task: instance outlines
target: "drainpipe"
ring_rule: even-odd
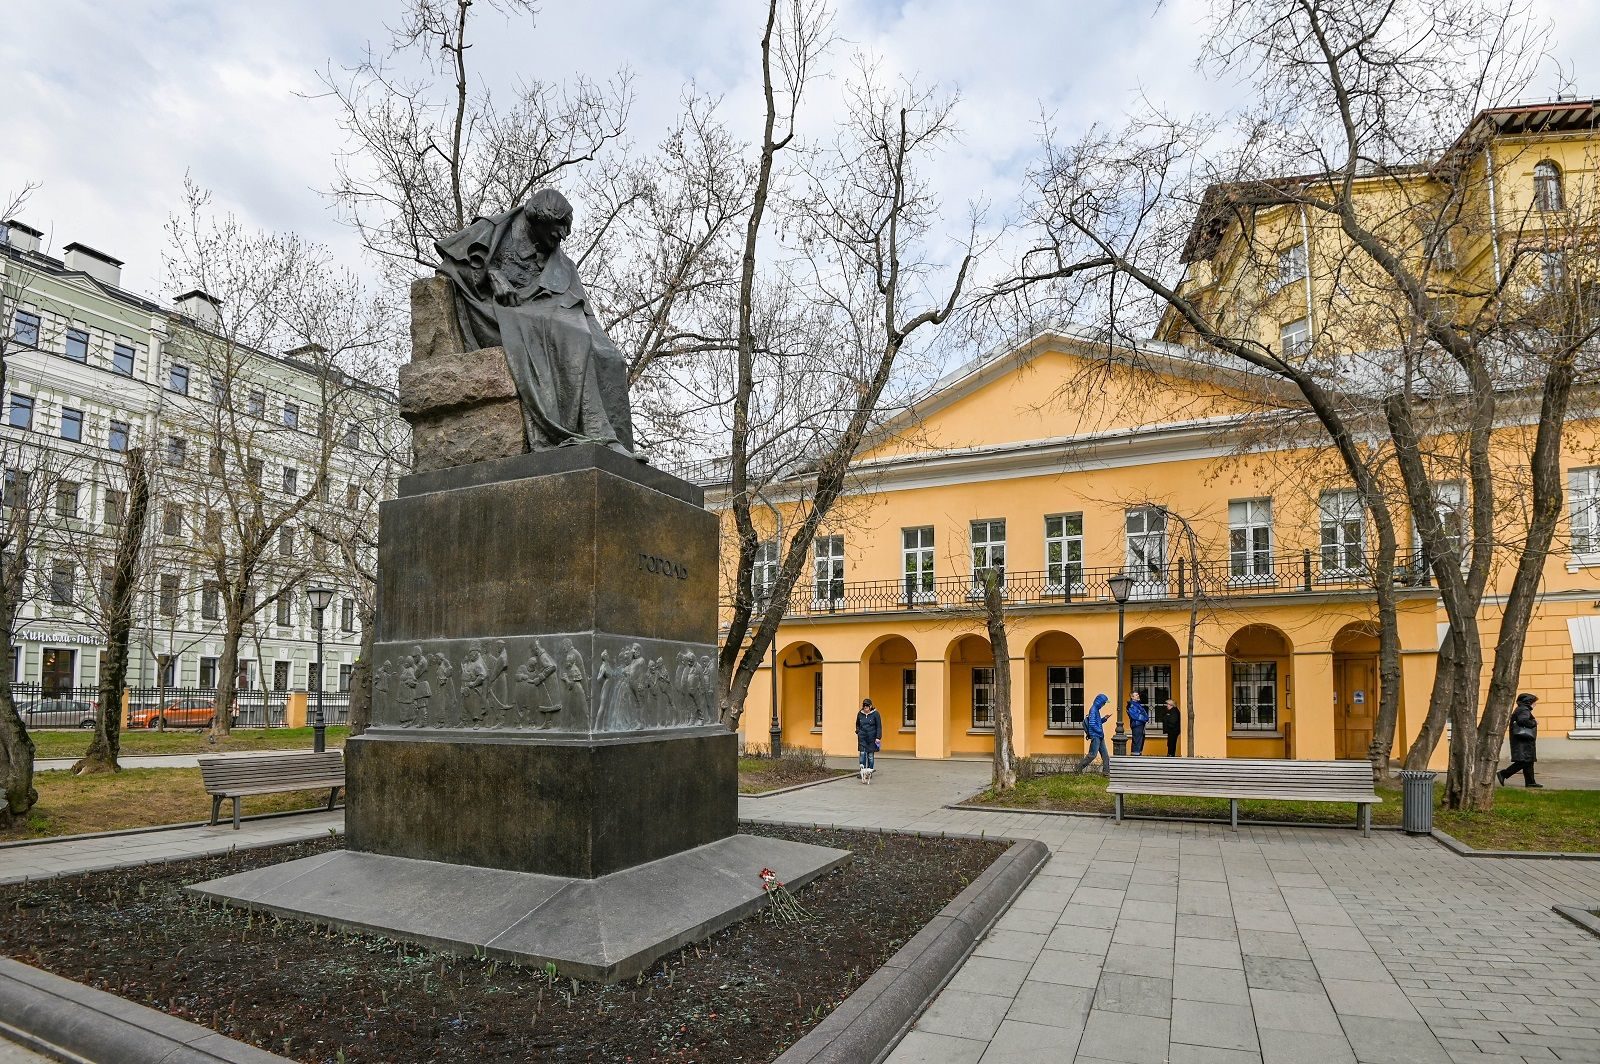
[[[1490,232],[1495,284],[1499,286],[1502,280],[1502,267],[1497,218],[1496,197],[1496,189],[1491,146],[1485,145],[1484,154],[1487,182]]]
[[[1305,206],[1300,204],[1300,213],[1306,266],[1305,285],[1306,308],[1308,331],[1308,341],[1313,341],[1316,335],[1316,328],[1314,318],[1314,309],[1313,290],[1311,277],[1310,240],[1310,233],[1308,217]]]

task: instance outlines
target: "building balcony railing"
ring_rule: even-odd
[[[1368,563],[1340,554],[1341,565],[1326,564],[1321,551],[1302,551],[1189,564],[1187,559],[1177,558],[1164,565],[1135,568],[1062,566],[1043,571],[1002,570],[1004,600],[1008,607],[1115,603],[1109,579],[1125,571],[1134,578],[1129,603],[1186,602],[1197,596],[1206,601],[1301,593],[1359,593],[1373,590],[1373,573]],[[983,608],[983,580],[977,575],[935,578],[923,575],[894,580],[806,582],[796,586],[786,615],[793,617],[864,613],[973,611]],[[1406,556],[1397,564],[1397,580],[1405,586],[1421,587],[1429,585],[1432,576],[1420,556]]]

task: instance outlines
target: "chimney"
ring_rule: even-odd
[[[0,223],[0,241],[20,251],[37,253],[41,245],[42,232],[17,219],[9,219]]]
[[[82,272],[103,283],[113,286],[120,286],[120,272],[123,262],[81,243],[73,242],[64,247],[63,261],[67,269]]]
[[[220,309],[222,301],[200,289],[195,289],[176,297],[174,303],[178,312],[205,326],[214,327],[220,326],[221,322]]]

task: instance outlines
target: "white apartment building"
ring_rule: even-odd
[[[275,692],[317,688],[315,635],[307,588],[320,585],[336,592],[324,619],[326,691],[347,690],[367,608],[378,501],[390,496],[410,446],[390,393],[312,364],[318,349],[282,353],[232,349],[223,371],[201,353],[220,318],[215,299],[191,290],[166,306],[121,288],[121,261],[80,243],[66,244],[59,259],[40,250],[41,232],[15,219],[0,224],[0,308],[7,337],[4,409],[0,421],[0,463],[5,467],[5,518],[14,523],[27,505],[38,528],[12,648],[12,680],[41,686],[43,696],[97,684],[105,640],[101,606],[127,501],[127,452],[142,447],[152,482],[145,549],[138,576],[128,682],[134,688],[214,688],[228,679],[218,675],[224,610],[215,575],[215,560],[243,522],[267,520],[299,502],[299,512],[273,534],[248,595],[266,604],[244,628],[235,683],[240,690]]]

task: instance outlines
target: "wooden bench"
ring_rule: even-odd
[[[301,790],[331,789],[327,807],[331,811],[334,807],[340,790],[345,787],[345,769],[341,751],[294,753],[265,756],[199,758],[199,763],[205,788],[212,797],[211,825],[217,824],[222,800],[231,798],[233,805],[233,826],[236,831],[240,825],[240,801],[242,796]]]
[[[1228,798],[1230,805],[1230,821],[1237,831],[1239,799],[1290,800],[1356,804],[1356,825],[1365,836],[1370,836],[1371,806],[1382,801],[1374,791],[1369,761],[1312,761],[1265,759],[1210,759],[1124,756],[1111,758],[1108,791],[1115,796],[1115,820],[1121,822],[1124,812],[1124,794],[1138,794]]]

